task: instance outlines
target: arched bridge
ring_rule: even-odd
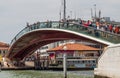
[[[58,41],[71,39],[80,40],[88,41],[102,44],[107,45],[115,44],[120,43],[120,35],[110,33],[110,32],[103,31],[94,29],[94,28],[88,26],[88,27],[82,25],[77,23],[78,22],[74,23],[66,22],[53,21],[51,22],[39,22],[35,24],[31,25],[30,25],[26,27],[15,36],[10,45],[9,51],[7,55],[7,57],[11,59],[15,58],[18,59],[22,59],[29,54],[31,54],[37,49],[40,47],[50,43]]]

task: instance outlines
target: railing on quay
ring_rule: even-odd
[[[89,36],[91,36],[99,39],[113,43],[116,43],[114,44],[119,43],[120,43],[120,34],[117,34],[106,31],[98,30],[93,27],[87,26],[87,27],[83,25],[77,23],[65,22],[53,21],[49,21],[51,22],[39,22],[35,24],[31,25],[30,25],[26,27],[17,34],[11,42],[10,45],[11,45],[18,39],[23,35],[24,35],[24,34],[37,29],[46,28],[51,28],[62,29],[69,30],[80,33],[85,34]]]

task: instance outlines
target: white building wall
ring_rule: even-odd
[[[95,75],[104,76],[106,76],[112,78],[120,78],[120,72],[119,74],[120,70],[120,44],[113,46],[109,46],[104,52],[102,56],[99,58],[98,62],[98,66],[95,70]]]

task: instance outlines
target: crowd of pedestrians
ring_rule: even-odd
[[[97,30],[106,31],[117,34],[120,34],[120,25],[116,25],[111,23],[101,22],[93,22],[89,20],[88,21],[80,20],[79,19],[79,24],[81,24],[86,27],[90,27],[88,26],[92,27]]]
[[[89,20],[87,21],[79,19],[77,20],[78,21],[74,20],[72,22],[76,22],[86,27],[86,28],[89,27],[93,27],[93,29],[104,31],[117,34],[120,34],[120,25],[112,24],[113,23],[99,22],[93,22]],[[34,28],[32,29],[38,29],[40,25],[40,22],[36,22],[38,23],[35,23],[31,25],[27,24],[27,26],[31,28],[33,25]],[[43,26],[47,26],[49,28],[53,27],[51,26],[52,22],[51,21],[47,21],[46,24],[48,25],[41,25]],[[67,27],[70,21],[71,22],[71,20],[67,20],[66,23],[67,21],[66,25],[67,23]],[[61,22],[62,22],[62,21],[61,20]]]

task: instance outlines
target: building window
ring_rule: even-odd
[[[4,54],[7,52],[4,50],[3,53]]]
[[[85,63],[83,60],[82,63]]]

